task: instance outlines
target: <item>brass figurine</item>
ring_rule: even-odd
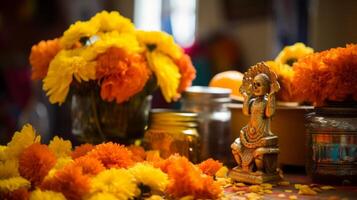
[[[279,179],[277,159],[279,151],[278,144],[278,137],[273,134],[270,129],[270,125],[271,117],[274,115],[276,106],[276,100],[275,95],[280,88],[276,74],[270,70],[266,64],[262,63],[259,63],[252,67],[244,74],[242,87],[240,87],[240,91],[244,98],[243,107],[243,114],[250,116],[250,120],[248,124],[241,129],[239,138],[236,139],[231,146],[233,155],[238,165],[230,173],[231,178],[237,181],[258,184]]]

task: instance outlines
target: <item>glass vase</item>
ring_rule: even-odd
[[[114,101],[110,102],[104,101],[100,96],[100,91],[98,86],[92,86],[90,87],[77,89],[72,92],[72,103],[71,107],[72,125],[72,134],[75,135],[79,142],[84,143],[98,144],[107,141],[112,141],[124,144],[132,144],[136,140],[142,138],[147,127],[149,111],[151,107],[151,102],[152,96],[142,92],[130,98],[129,101],[119,104]]]
[[[307,140],[307,171],[313,181],[334,184],[347,184],[356,183],[357,179],[357,107],[321,107],[316,109],[306,115]]]

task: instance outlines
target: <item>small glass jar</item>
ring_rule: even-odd
[[[230,130],[230,125],[231,113],[227,106],[230,101],[230,96],[231,90],[227,89],[199,86],[194,86],[189,88],[185,91],[181,100],[181,110],[198,113],[199,128],[198,128],[201,140],[201,154],[200,159],[204,160],[211,157],[220,160],[226,164],[232,158],[231,153],[230,146],[232,142]]]
[[[177,153],[188,158],[191,162],[196,163],[198,162],[199,150],[199,135],[197,131],[197,113],[184,112],[164,109],[154,109],[150,112],[149,121],[149,125],[148,129],[145,133],[143,142],[145,149],[152,150],[158,150],[161,157],[166,158],[173,154]]]
[[[357,183],[357,108],[325,107],[320,108],[315,108],[314,111],[306,115],[307,140],[307,171],[313,181],[333,184],[342,184]]]

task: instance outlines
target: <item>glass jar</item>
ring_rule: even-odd
[[[356,183],[357,181],[357,108],[325,107],[315,108],[314,111],[306,115],[307,140],[307,171],[313,181],[318,182],[341,184]]]
[[[151,106],[151,102],[152,96],[144,93],[140,93],[132,97],[126,102],[119,104],[115,102],[108,102],[103,100],[100,96],[99,88],[95,85],[85,85],[86,87],[79,88],[73,91],[71,108],[72,126],[72,134],[77,138],[79,142],[84,143],[98,144],[107,141],[112,141],[124,144],[132,144],[137,140],[142,138],[147,127],[149,111]]]
[[[231,153],[230,146],[232,142],[231,140],[230,125],[231,114],[227,104],[230,103],[230,97],[231,90],[227,89],[199,86],[194,86],[189,88],[185,91],[181,100],[181,110],[198,113],[199,130],[201,141],[201,154],[200,159],[203,160],[210,158],[218,159],[226,164],[232,158]]]
[[[197,131],[197,114],[188,112],[183,112],[171,110],[161,109],[154,109],[150,112],[149,121],[149,125],[148,129],[145,133],[143,142],[145,149],[152,150],[158,150],[161,157],[166,158],[173,154],[177,153],[188,158],[192,162],[197,163],[199,154],[199,135]]]

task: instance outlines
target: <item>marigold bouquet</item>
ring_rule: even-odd
[[[61,104],[66,100],[71,84],[95,81],[100,87],[100,95],[103,100],[108,101],[124,102],[143,90],[149,79],[154,77],[166,101],[170,102],[179,98],[181,92],[190,85],[195,77],[195,70],[188,55],[176,44],[171,36],[163,32],[136,30],[130,20],[122,16],[117,12],[110,12],[102,11],[87,21],[79,21],[73,24],[65,31],[61,37],[52,40],[42,41],[31,48],[30,63],[32,67],[32,80],[43,80],[43,88],[49,97],[50,102]]]
[[[295,99],[301,102],[303,101],[312,103],[316,106],[320,106],[332,101],[339,102],[352,100],[357,101],[357,44],[351,44],[344,47],[334,48],[324,51],[312,54],[299,60],[293,65],[294,75],[291,83]]]
[[[357,45],[355,44],[346,45],[345,47],[334,48],[320,52],[313,53],[312,49],[306,46],[301,43],[297,43],[296,45],[285,47],[275,60],[266,62],[278,76],[279,81],[282,86],[282,90],[279,94],[280,100],[303,102],[307,102],[317,106],[321,106],[326,104],[329,102],[357,101]]]
[[[222,186],[215,178],[226,176],[227,168],[217,161],[209,159],[197,165],[190,162],[187,158],[177,155],[173,155],[166,159],[162,159],[157,151],[144,151],[140,146],[132,146],[126,147],[119,144],[110,142],[97,145],[85,144],[72,149],[72,143],[56,136],[48,145],[41,144],[41,139],[30,125],[25,125],[20,132],[16,132],[7,146],[0,146],[0,199],[33,200],[44,200],[48,199],[55,200],[78,200],[83,199],[87,200],[136,199],[177,199],[181,198],[190,199],[218,199],[222,194]]]
[[[284,47],[282,50],[274,60],[268,61],[266,63],[271,69],[273,71],[277,74],[278,78],[281,88],[278,93],[278,99],[282,101],[295,101],[293,94],[291,83],[292,79],[294,75],[294,72],[292,67],[295,62],[304,57],[313,53],[315,51],[311,48],[306,46],[302,43],[296,43],[293,45]]]

